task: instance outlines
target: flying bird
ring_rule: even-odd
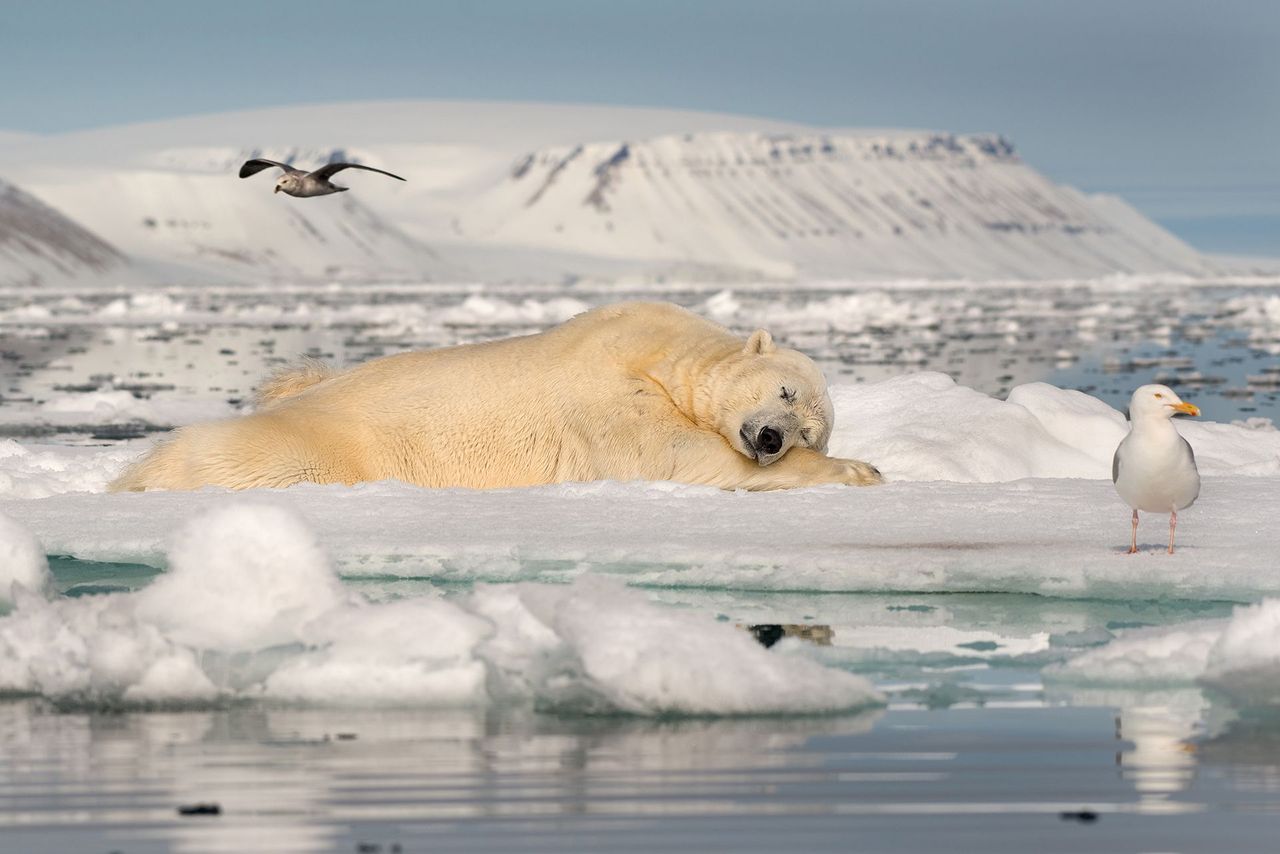
[[[1200,480],[1192,448],[1172,424],[1172,416],[1179,414],[1197,416],[1201,413],[1195,405],[1184,402],[1167,385],[1152,384],[1139,387],[1130,400],[1131,430],[1118,446],[1113,459],[1112,474],[1117,493],[1133,510],[1130,554],[1137,553],[1138,511],[1170,514],[1168,554],[1173,554],[1177,511],[1190,506],[1198,497]]]
[[[278,178],[273,192],[284,192],[289,195],[297,197],[308,197],[326,195],[345,191],[350,188],[333,185],[329,179],[336,173],[345,169],[359,169],[378,173],[403,181],[407,180],[392,173],[371,167],[352,163],[329,163],[309,173],[284,163],[263,159],[251,159],[244,163],[239,172],[239,178],[247,178],[265,169],[272,167],[281,168],[285,173]]]

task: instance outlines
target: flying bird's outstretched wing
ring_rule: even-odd
[[[309,174],[319,179],[326,180],[336,173],[345,169],[352,168],[375,172],[403,181],[407,180],[402,177],[386,171],[363,165],[351,163],[338,163],[330,163],[320,167]]]
[[[288,173],[301,171],[287,164],[264,159],[250,159],[243,164],[239,172],[239,177],[243,179],[251,176],[265,169],[272,167],[278,167],[284,170]]]

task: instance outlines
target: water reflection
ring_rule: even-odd
[[[1101,816],[1100,826],[1117,829],[1107,817],[1119,814],[1156,821],[1202,812],[1203,833],[1222,838],[1247,831],[1236,812],[1280,807],[1274,752],[1261,758],[1250,746],[1279,743],[1271,730],[1231,728],[1201,742],[1204,718],[1213,714],[1197,691],[1151,695],[1058,695],[1054,700],[1088,705],[892,711],[854,716],[655,721],[630,718],[558,718],[521,711],[324,710],[250,705],[192,712],[59,713],[32,699],[0,702],[0,827],[8,846],[39,837],[43,850],[91,850],[78,843],[109,838],[120,851],[150,846],[177,851],[292,851],[430,849],[468,839],[489,850],[563,850],[587,832],[604,847],[670,833],[679,847],[745,851],[821,830],[836,839],[855,833],[870,847],[915,836],[945,838],[980,815],[987,846],[997,826],[1011,833],[995,849],[1016,850],[1082,810]],[[216,802],[219,816],[180,818],[178,805]]]

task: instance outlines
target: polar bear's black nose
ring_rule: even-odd
[[[759,452],[768,455],[772,455],[781,451],[783,444],[783,438],[781,433],[773,427],[765,427],[759,432],[756,445]]]

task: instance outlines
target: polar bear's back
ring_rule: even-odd
[[[667,477],[673,469],[671,441],[661,438],[663,424],[688,424],[674,410],[669,396],[648,379],[651,366],[693,356],[694,362],[740,351],[743,343],[726,330],[674,305],[649,303],[625,303],[585,313],[549,331],[524,337],[381,357],[338,374],[316,371],[280,383],[281,392],[268,398],[258,413],[181,429],[113,484],[113,489],[286,486],[300,481],[337,482],[396,479],[424,486],[504,487],[583,479]]]

